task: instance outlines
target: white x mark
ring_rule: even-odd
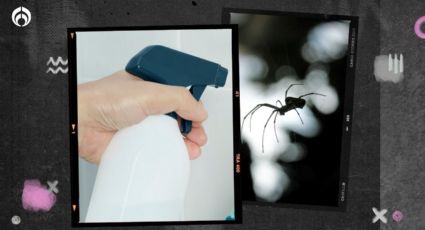
[[[58,190],[56,186],[57,186],[58,182],[56,179],[55,181],[51,182],[52,181],[47,181],[47,183],[49,187],[49,191],[52,191],[57,194],[59,190]]]
[[[384,215],[386,214],[388,210],[387,209],[383,209],[380,211],[378,211],[374,206],[372,209],[375,215],[375,216],[372,221],[374,223],[375,223],[379,220],[380,220],[384,223],[386,224],[387,223],[387,219]]]

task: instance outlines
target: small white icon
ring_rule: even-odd
[[[47,181],[47,183],[49,187],[49,191],[52,191],[57,194],[59,190],[58,190],[56,186],[57,186],[58,182],[56,179],[55,181],[51,182],[52,181]]]
[[[372,221],[374,223],[375,223],[379,220],[380,220],[384,223],[386,224],[387,223],[387,219],[384,215],[386,214],[388,210],[387,209],[383,209],[379,211],[374,207],[372,209],[375,215],[375,216]]]
[[[14,24],[19,27],[24,27],[28,25],[31,21],[31,15],[30,11],[26,8],[22,6],[20,6],[13,11],[11,17]]]
[[[11,218],[11,222],[15,225],[16,225],[20,224],[21,220],[22,219],[18,216],[16,215]]]
[[[68,72],[68,66],[67,68],[68,63],[68,59],[61,59],[63,58],[59,56],[55,61],[53,57],[49,57],[49,59],[47,63],[46,64],[47,66],[52,65],[57,68],[55,68],[49,67],[46,72],[47,73],[51,72],[53,74],[58,74],[58,72],[65,74]],[[65,67],[63,68],[60,66],[58,65],[61,65]]]
[[[394,59],[393,59],[391,54],[389,54],[388,59],[388,70],[389,72],[393,72],[394,74],[403,73],[404,71],[404,67],[403,56],[401,53],[398,59],[397,54],[394,55]]]
[[[404,77],[404,57],[402,53],[398,54],[400,55],[396,54],[380,55],[375,57],[374,66],[374,73],[375,77],[378,82],[390,82],[397,83],[401,81]]]

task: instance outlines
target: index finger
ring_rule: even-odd
[[[184,119],[189,120],[196,122],[200,122],[204,121],[207,117],[207,112],[200,101],[199,103],[186,88],[178,86],[171,86],[145,81],[140,82],[146,86],[144,92],[141,92],[140,97],[141,102],[142,100],[142,105],[148,116],[149,115],[154,115],[163,114],[171,112],[175,112]]]

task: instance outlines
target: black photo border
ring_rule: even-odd
[[[341,145],[339,179],[338,206],[309,205],[303,204],[280,203],[276,203],[257,201],[251,201],[243,200],[243,203],[248,205],[267,206],[283,208],[293,208],[319,210],[346,212],[347,210],[347,200],[349,164],[349,160],[351,141],[351,127],[354,120],[353,117],[353,103],[355,79],[356,59],[359,16],[325,14],[298,12],[290,12],[254,9],[234,8],[223,8],[222,15],[222,24],[231,24],[231,13],[253,14],[257,14],[277,16],[294,16],[307,18],[320,19],[327,21],[342,20],[350,21],[348,48],[347,51],[347,61],[344,103],[343,115],[344,117],[341,126],[341,136],[342,134]],[[244,165],[244,169],[250,166]],[[242,190],[244,189],[242,184]]]
[[[238,38],[238,25],[219,25],[187,25],[165,26],[117,27],[99,27],[77,28],[67,28],[68,49],[69,71],[68,89],[69,93],[69,124],[70,146],[70,168],[71,173],[70,177],[71,185],[71,202],[70,207],[71,209],[72,227],[95,227],[118,226],[134,226],[157,225],[194,225],[217,224],[238,224],[242,223],[242,208],[240,158],[240,145],[241,141],[240,136],[239,83]],[[233,112],[233,156],[234,192],[234,209],[235,220],[179,221],[141,222],[120,222],[86,223],[80,223],[79,199],[78,154],[78,132],[77,89],[76,62],[77,58],[76,47],[76,41],[77,39],[76,32],[93,31],[123,31],[146,30],[201,30],[203,29],[230,29],[232,37],[232,88],[233,98],[232,102]]]

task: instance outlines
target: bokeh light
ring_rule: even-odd
[[[317,62],[319,61],[323,62],[327,62],[338,59],[345,55],[348,46],[349,24],[348,22],[340,21],[330,22],[320,24],[311,30],[308,35],[307,41],[302,48],[301,52],[305,60],[311,63]]]

